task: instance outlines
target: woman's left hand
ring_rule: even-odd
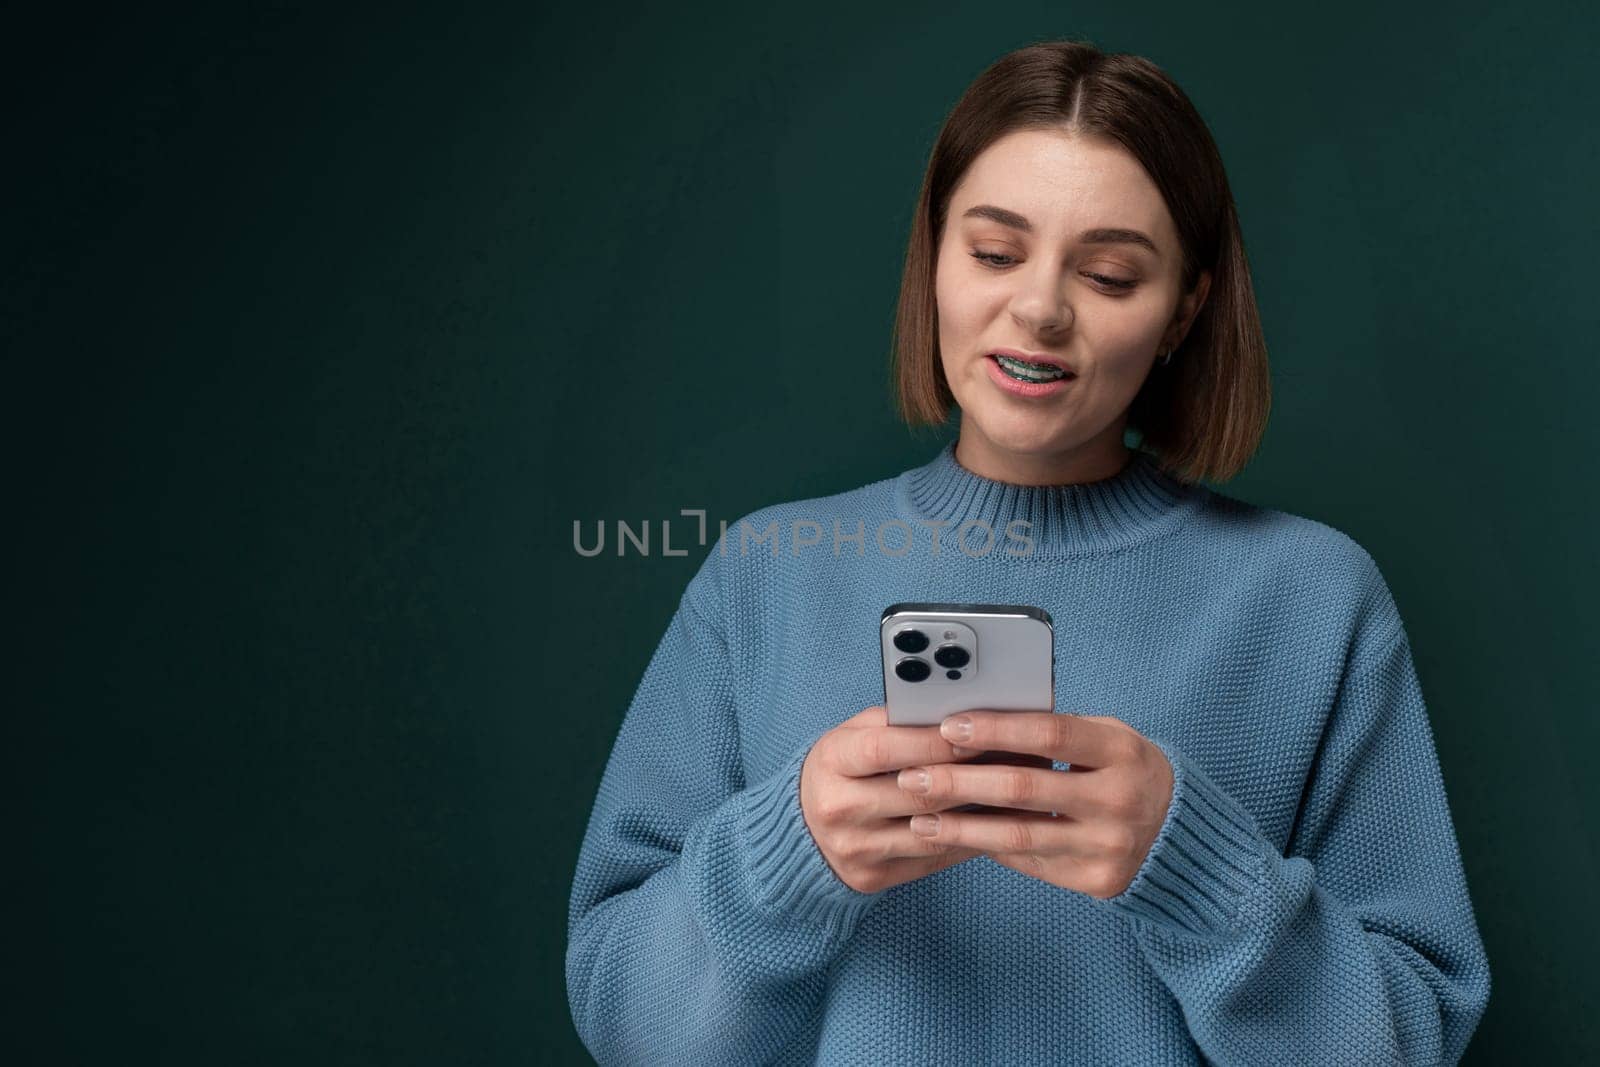
[[[1138,872],[1166,817],[1173,786],[1173,770],[1162,748],[1116,717],[1036,712],[969,711],[950,716],[941,725],[941,735],[950,742],[971,749],[1031,754],[1071,764],[1071,771],[992,764],[940,764],[900,770],[896,783],[903,789],[922,793],[943,806],[976,803],[1024,810],[1016,815],[943,811],[911,817],[911,829],[959,847],[978,848],[1000,864],[1049,883],[1104,899],[1123,892]],[[959,723],[970,721],[970,734],[962,736]],[[927,782],[926,790],[915,789],[920,777]]]

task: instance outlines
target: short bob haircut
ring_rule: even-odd
[[[1140,446],[1168,473],[1186,482],[1231,480],[1248,462],[1264,434],[1270,406],[1270,378],[1266,349],[1234,204],[1220,154],[1201,116],[1181,89],[1150,60],[1126,53],[1108,54],[1085,42],[1063,40],[1035,43],[1002,56],[970,84],[945,121],[932,150],[924,177],[906,256],[892,344],[892,364],[900,414],[909,425],[945,423],[955,401],[944,374],[938,343],[934,272],[951,195],[973,160],[994,141],[1017,130],[1044,129],[1102,138],[1120,145],[1139,161],[1163,196],[1183,248],[1182,289],[1191,293],[1203,269],[1213,273],[1208,296],[1167,366],[1156,363],[1129,408],[1128,427],[1141,434]]]

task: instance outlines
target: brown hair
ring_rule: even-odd
[[[935,142],[924,177],[906,257],[892,343],[892,364],[900,411],[907,424],[942,424],[955,401],[944,374],[938,346],[934,272],[950,197],[973,160],[994,141],[1018,129],[1049,129],[1109,139],[1125,148],[1153,178],[1175,223],[1183,254],[1181,289],[1190,293],[1204,269],[1213,274],[1208,296],[1167,366],[1156,364],[1129,408],[1128,426],[1142,434],[1141,446],[1169,473],[1185,481],[1229,480],[1247,465],[1265,430],[1271,399],[1266,349],[1232,195],[1218,149],[1196,108],[1168,75],[1143,56],[1105,53],[1085,42],[1062,40],[1031,44],[1001,57],[972,83],[949,114]]]

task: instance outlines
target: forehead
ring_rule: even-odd
[[[989,204],[1015,211],[1030,220],[1038,237],[1067,236],[1092,227],[1126,227],[1145,231],[1164,247],[1177,247],[1176,230],[1158,189],[1135,158],[1116,143],[1047,130],[1015,131],[997,140],[976,157],[951,196],[948,218],[958,221],[966,208],[976,204]]]

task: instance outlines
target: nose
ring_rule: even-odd
[[[1023,281],[1011,304],[1011,313],[1018,324],[1040,335],[1055,334],[1068,328],[1073,320],[1073,312],[1064,297],[1064,285],[1059,274],[1041,261],[1039,268]]]

